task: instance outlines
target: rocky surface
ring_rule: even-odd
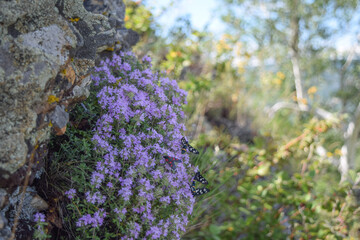
[[[125,4],[120,0],[56,0],[48,0],[26,1],[8,0],[0,2],[0,189],[0,210],[11,208],[10,204],[13,200],[14,190],[24,183],[26,172],[30,169],[29,185],[36,176],[43,165],[43,157],[46,153],[46,144],[52,130],[59,135],[64,134],[69,117],[67,111],[75,104],[85,99],[89,94],[90,73],[94,66],[102,57],[107,56],[120,49],[129,48],[138,41],[138,34],[124,27]],[[3,210],[0,219],[0,237],[8,233],[7,221]],[[41,204],[42,200],[36,196],[36,202]]]
[[[52,127],[59,135],[64,133],[68,119],[67,109],[73,104],[82,101],[88,96],[89,92],[87,88],[90,82],[90,71],[100,57],[122,48],[127,48],[136,43],[138,39],[137,34],[123,27],[123,22],[125,7],[122,1],[103,1],[59,0],[19,1],[0,1],[0,138],[0,187],[8,187],[8,179],[26,163],[35,147],[39,146],[48,139]]]

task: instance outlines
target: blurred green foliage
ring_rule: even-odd
[[[232,32],[215,39],[210,32],[194,30],[186,17],[180,18],[167,36],[153,35],[156,41],[146,42],[146,36],[136,50],[139,55],[150,54],[156,61],[156,67],[168,72],[172,72],[182,88],[188,91],[188,104],[184,108],[188,116],[187,124],[188,136],[192,137],[195,146],[203,150],[201,155],[193,160],[211,184],[211,192],[198,199],[191,222],[183,239],[359,239],[360,221],[360,199],[357,188],[353,184],[358,178],[356,168],[351,171],[352,181],[340,183],[340,174],[334,164],[341,155],[340,149],[343,143],[342,130],[348,119],[341,117],[337,122],[318,119],[313,112],[299,112],[287,108],[276,112],[270,118],[269,107],[280,101],[297,103],[292,66],[289,55],[288,37],[290,7],[296,2],[301,6],[297,8],[303,32],[300,44],[302,55],[300,61],[305,81],[306,104],[323,107],[329,110],[338,110],[337,106],[329,104],[329,100],[318,93],[319,85],[327,80],[326,73],[332,75],[338,74],[345,61],[331,58],[337,51],[326,45],[318,45],[320,39],[329,39],[335,31],[327,29],[328,10],[338,15],[333,19],[338,20],[338,32],[348,22],[357,6],[356,1],[316,1],[265,1],[274,7],[274,17],[267,20],[257,15],[250,20],[248,15],[237,12],[236,8],[244,4],[253,10],[261,5],[263,1],[223,1],[228,11],[223,20],[228,23]],[[350,114],[359,101],[358,65],[356,60],[346,73],[345,87],[335,93]],[[128,26],[134,25],[133,21],[146,22],[146,19],[136,20],[129,16],[127,22]],[[320,146],[328,150],[323,155],[317,152]],[[129,4],[127,13],[134,12],[130,8],[139,6]],[[148,34],[155,31],[148,25],[150,29],[142,31]],[[142,14],[135,18],[145,18],[150,14]],[[257,44],[253,47],[249,38]]]

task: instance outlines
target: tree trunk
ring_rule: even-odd
[[[297,11],[299,5],[297,0],[295,0],[291,2],[291,18],[290,23],[291,33],[289,45],[290,45],[291,59],[294,77],[295,83],[297,101],[299,106],[300,110],[304,111],[306,108],[306,104],[303,103],[304,99],[301,73],[299,61],[300,58],[298,45],[299,43],[299,39],[300,31],[299,26],[300,18]]]
[[[339,167],[341,174],[341,182],[345,181],[347,178],[349,169],[353,169],[355,166],[356,149],[356,145],[358,137],[360,130],[360,103],[359,103],[356,109],[353,121],[350,122],[348,126],[347,130],[344,135],[345,141],[345,143],[341,150],[342,155],[340,158],[340,163]]]

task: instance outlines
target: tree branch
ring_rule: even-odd
[[[329,112],[324,109],[320,108],[312,108],[307,105],[304,105],[301,109],[300,106],[294,103],[286,102],[279,102],[275,104],[268,110],[268,115],[270,119],[272,119],[277,111],[278,111],[285,108],[287,109],[291,109],[297,111],[308,112],[313,111],[315,115],[316,115],[323,119],[333,121],[331,122],[336,122],[339,120],[338,119],[333,113]]]

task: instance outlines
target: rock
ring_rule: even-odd
[[[51,122],[55,128],[61,129],[65,127],[69,120],[69,113],[65,111],[65,107],[63,106],[58,105],[54,108],[56,109],[49,114],[49,118]]]
[[[0,240],[6,240],[10,239],[11,235],[11,229],[9,225],[5,225],[3,229],[0,229]],[[5,218],[4,218],[5,220],[7,219]]]
[[[8,195],[5,189],[0,189],[0,211],[5,205],[6,203],[7,205],[8,199]]]
[[[32,187],[26,187],[22,205],[20,207],[20,203],[23,196],[23,187],[17,187],[13,193],[9,195],[9,200],[5,207],[0,211],[0,216],[6,216],[4,223],[4,229],[0,229],[0,236],[8,235],[11,230],[7,225],[8,220],[11,227],[15,217],[19,212],[18,219],[18,224],[16,230],[16,239],[32,239],[27,237],[28,235],[32,236],[33,223],[34,215],[35,213],[48,208],[48,204],[39,196],[36,194],[36,190]]]
[[[0,230],[3,229],[4,229],[8,222],[7,219],[2,215],[4,214],[0,214]]]
[[[40,211],[47,210],[49,207],[48,203],[42,199],[39,195],[34,195],[30,203],[31,207],[37,210],[38,211]]]
[[[50,135],[50,118],[54,129],[57,134],[65,134],[68,115],[65,110],[89,96],[88,86],[90,79],[89,75],[95,64],[104,56],[108,56],[108,52],[101,54],[105,50],[112,47],[116,52],[121,48],[127,48],[135,44],[139,36],[134,32],[124,27],[125,4],[120,0],[56,0],[23,1],[9,0],[0,2],[0,160],[0,187],[15,186],[23,181],[26,170],[25,163],[35,155],[40,155],[38,145],[45,145]],[[47,101],[52,98],[56,101]],[[31,172],[36,175],[36,170]]]
[[[17,133],[9,133],[6,138],[2,137],[0,137],[1,138],[0,143],[0,154],[2,159],[7,160],[6,162],[0,161],[0,168],[6,169],[7,171],[12,172],[16,171],[18,168],[22,166],[23,162],[18,160],[26,157],[27,151],[28,149],[24,139],[24,133],[19,132]],[[0,175],[6,179],[10,177],[10,174],[4,173]],[[3,123],[2,119],[1,121],[0,119],[0,123]]]
[[[54,128],[55,132],[55,133],[57,136],[61,136],[61,135],[65,134],[67,126],[66,128],[66,126],[62,128],[58,128],[56,127]]]

